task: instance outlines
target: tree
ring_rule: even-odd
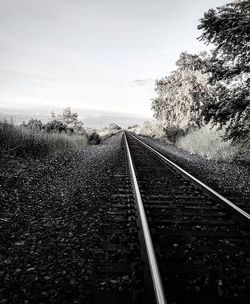
[[[154,116],[156,119],[164,121],[165,128],[167,129],[171,127],[179,129],[180,128],[186,130],[190,128],[199,126],[200,122],[201,111],[200,108],[204,101],[210,93],[212,88],[208,83],[208,75],[204,73],[205,64],[207,59],[206,54],[194,55],[186,53],[182,53],[176,63],[177,69],[168,76],[156,81],[156,85],[155,90],[158,96],[153,100],[151,105],[154,112]]]
[[[226,131],[225,140],[230,139],[236,140],[246,138],[250,132],[250,80],[249,76],[250,70],[250,5],[249,1],[236,1],[215,9],[211,9],[205,13],[199,24],[198,29],[202,30],[203,32],[199,39],[206,42],[215,45],[210,61],[207,62],[206,69],[210,76],[209,83],[215,87],[214,94],[210,95],[203,107],[202,112],[206,122],[211,121],[215,125],[226,126]]]
[[[37,131],[38,131],[42,130],[43,126],[43,122],[42,124],[41,120],[34,119],[30,119],[26,125],[26,127],[27,127],[32,130]]]
[[[51,112],[51,118],[49,122],[46,125],[45,129],[49,132],[53,131],[56,132],[63,132],[63,131],[68,133],[71,134],[75,132],[80,133],[84,132],[83,126],[84,124],[79,120],[78,119],[78,115],[79,114],[72,112],[70,107],[68,107],[63,110],[62,114],[57,115],[53,112]]]
[[[77,122],[78,118],[78,114],[73,112],[72,112],[70,107],[68,107],[63,110],[62,114],[59,114],[58,117],[62,122],[68,126],[70,125],[74,125]]]
[[[109,128],[108,126],[109,130],[114,131],[119,131],[123,129],[115,123],[111,123],[110,125],[109,123]]]
[[[127,126],[129,127],[126,129],[130,130],[134,130],[140,126],[138,124],[134,124],[134,125]]]
[[[72,112],[70,107],[68,107],[63,110],[62,114],[58,115],[59,120],[63,122],[62,123],[66,125],[67,129],[70,129],[77,132],[81,132],[83,129],[83,124],[82,122],[78,120],[78,114],[73,112]]]
[[[48,122],[46,123],[45,127],[45,131],[50,133],[51,132],[66,132],[67,127],[66,126],[66,125],[61,122],[61,121],[56,118],[57,119],[52,119]]]

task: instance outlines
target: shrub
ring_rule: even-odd
[[[102,142],[108,138],[116,134],[118,132],[116,131],[111,131],[107,128],[105,128],[99,131],[98,132],[99,135]]]
[[[127,129],[132,131],[138,128],[140,126],[138,124],[134,124],[134,125],[127,126],[129,127]]]
[[[86,128],[86,132],[88,139],[90,145],[96,145],[102,143],[103,141],[121,131],[120,130],[120,129],[115,128],[111,130],[110,128],[105,127],[101,129],[98,129]]]
[[[140,135],[147,136],[160,140],[160,141],[165,143],[169,143],[169,141],[167,137],[166,138],[166,133],[164,130],[164,123],[163,121],[159,121],[156,120],[152,121],[146,121],[143,126],[139,126],[132,131]]]
[[[67,128],[67,126],[60,121],[56,119],[55,119],[53,120],[52,120],[46,123],[45,127],[44,127],[46,132],[50,133],[51,132],[66,132]]]
[[[234,146],[237,146],[237,153],[235,157],[235,159],[236,161],[245,162],[249,164],[250,164],[250,135],[243,140],[239,140],[241,141],[234,142]]]
[[[66,134],[56,133],[47,133],[43,131],[40,131],[21,126],[17,126],[10,122],[5,120],[0,123],[0,140],[1,156],[6,155],[11,155],[21,157],[44,157],[55,152],[61,152],[69,150],[76,150],[83,146],[87,146],[87,136],[79,135],[74,135],[70,136]]]
[[[43,122],[42,124],[41,120],[34,119],[30,119],[27,124],[26,126],[25,124],[23,125],[30,129],[35,130],[40,130],[38,131],[42,130],[43,126]]]
[[[108,128],[110,131],[115,131],[116,132],[122,130],[122,128],[115,123],[111,123]]]
[[[165,133],[163,130],[164,125],[163,124],[161,121],[145,121],[143,125],[136,128],[135,129],[135,133],[140,134],[146,136],[156,137],[160,137],[165,135]]]
[[[91,145],[96,145],[101,143],[101,139],[98,133],[94,131],[95,132],[90,133],[88,137],[88,143]]]
[[[176,143],[177,140],[181,137],[185,135],[185,133],[183,129],[176,127],[165,127],[167,128],[163,128],[164,133],[165,131],[166,136],[171,142]]]
[[[85,132],[84,128],[83,127],[84,123],[79,120],[78,119],[78,114],[71,111],[70,107],[68,107],[63,110],[62,114],[57,115],[53,112],[51,112],[51,116],[50,121],[46,123],[45,128],[44,126],[46,132],[64,132],[70,134],[76,133],[79,134],[84,134]]]

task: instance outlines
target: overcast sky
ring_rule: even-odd
[[[224,0],[66,0],[0,0],[0,108],[32,108],[44,106],[48,108],[69,106],[77,108],[119,112],[145,116],[150,116],[150,100],[154,95],[154,80],[168,74],[174,67],[175,62],[182,51],[195,52],[201,51],[205,48],[204,44],[196,39],[199,35],[197,28],[198,23],[204,12],[210,8],[220,6],[229,2]]]

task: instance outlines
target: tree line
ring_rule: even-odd
[[[32,118],[27,122],[24,121],[22,124],[23,127],[36,131],[44,131],[47,133],[65,133],[69,135],[76,134],[81,134],[86,135],[87,130],[84,128],[84,124],[78,117],[78,113],[72,111],[70,107],[66,107],[68,108],[63,109],[62,113],[56,114],[52,111],[49,119],[45,124],[40,120]],[[110,123],[109,126],[104,128],[104,130],[108,130],[111,132],[117,132],[123,129],[115,123]]]
[[[34,119],[30,119],[27,123],[23,122],[22,126],[32,129],[36,131],[39,130],[43,130],[49,133],[55,132],[62,133],[62,132],[66,133],[70,135],[74,133],[80,134],[85,133],[84,126],[83,122],[78,119],[78,114],[72,111],[70,107],[68,107],[63,110],[61,114],[56,115],[55,112],[51,112],[51,116],[48,121],[47,123],[43,124],[41,120]]]
[[[156,119],[163,121],[166,133],[171,132],[178,134],[184,134],[194,128],[199,128],[203,125],[209,123],[213,126],[225,129],[224,140],[232,139],[233,141],[249,139],[250,131],[250,97],[249,99],[250,80],[250,1],[242,1],[232,2],[218,8],[208,10],[200,20],[198,28],[201,32],[199,40],[213,46],[211,53],[192,54],[182,53],[176,63],[177,69],[170,74],[170,75],[156,81],[155,86],[156,96],[152,101],[152,110]]]

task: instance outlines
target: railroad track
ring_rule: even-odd
[[[125,159],[129,165],[124,166],[120,173],[116,175],[119,192],[115,198],[116,204],[119,197],[120,203],[116,210],[118,218],[122,214],[131,222],[124,224],[133,235],[132,240],[135,251],[130,262],[137,267],[131,272],[130,277],[136,274],[140,277],[137,287],[130,286],[128,290],[133,296],[123,302],[116,298],[116,303],[178,303],[228,304],[233,303],[246,304],[250,302],[250,216],[245,212],[196,179],[191,176],[130,133],[126,132],[123,139],[123,148],[126,152]],[[136,204],[132,205],[135,199]]]

